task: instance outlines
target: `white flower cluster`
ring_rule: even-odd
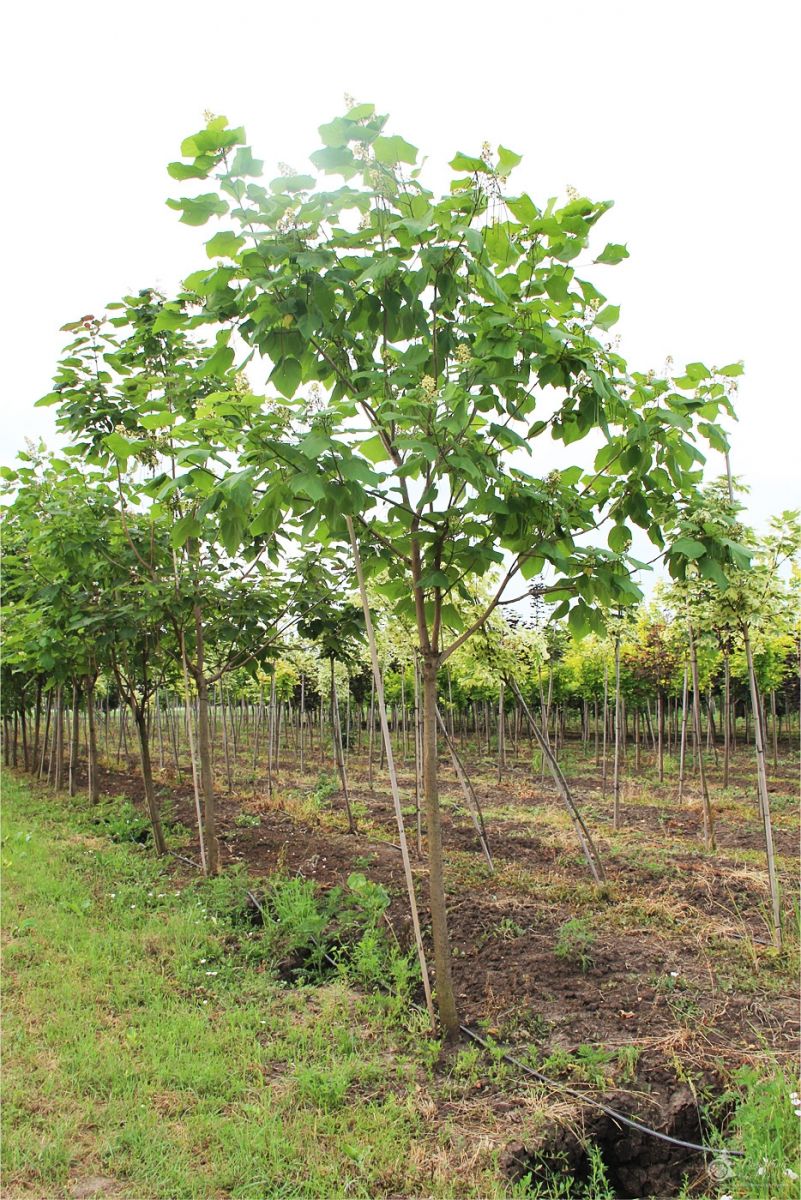
[[[421,382],[421,389],[427,397],[433,397],[437,390],[436,381],[429,375],[425,375]]]
[[[473,356],[469,347],[466,343],[461,343],[456,347],[455,356],[457,362],[466,363],[470,361]]]

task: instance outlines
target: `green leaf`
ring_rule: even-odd
[[[289,400],[293,397],[300,383],[302,374],[300,364],[295,357],[285,357],[275,367],[269,377],[281,394]]]
[[[693,560],[701,558],[706,553],[706,549],[705,545],[694,539],[687,537],[681,537],[671,547],[671,553],[677,553]]]
[[[350,176],[355,169],[356,161],[353,154],[347,146],[340,147],[326,147],[313,153],[310,158],[313,164],[326,173],[340,173]]]
[[[469,156],[459,152],[455,156],[449,164],[454,171],[465,171],[470,173],[479,172],[489,173],[490,169],[486,163],[480,158]]]
[[[375,113],[375,105],[370,103],[358,104],[348,110],[346,118],[350,121],[359,121],[367,119]]]
[[[616,553],[622,553],[626,551],[631,543],[632,537],[631,532],[625,524],[616,524],[610,531],[607,539],[609,547]]]
[[[195,226],[204,225],[213,215],[222,215],[228,211],[228,204],[214,193],[208,193],[192,199],[186,198],[178,200],[168,199],[166,204],[173,209],[181,212],[180,222]]]
[[[164,331],[173,332],[181,328],[184,324],[187,318],[183,312],[171,309],[165,307],[156,318],[153,324],[153,332],[160,332]]]
[[[244,238],[237,235],[230,231],[219,231],[206,244],[206,252],[209,257],[235,257],[239,250],[245,242]]]
[[[242,146],[237,149],[231,164],[230,174],[235,177],[256,177],[261,176],[263,169],[263,161],[254,159],[249,146]]]
[[[136,453],[136,444],[132,442],[117,432],[112,432],[104,437],[103,441],[114,456],[125,464],[130,456]]]
[[[744,372],[744,365],[742,361],[719,368],[717,372],[719,374],[728,377],[734,377],[741,376]]]
[[[699,569],[702,577],[716,583],[723,591],[729,590],[729,582],[720,564],[713,558],[707,556],[699,561]]]
[[[175,548],[179,548],[190,538],[199,537],[202,531],[202,526],[200,521],[194,516],[188,515],[178,520],[173,527],[170,536],[171,545]]]
[[[605,330],[607,330],[618,321],[620,313],[620,307],[615,305],[606,305],[597,315],[594,321],[594,325]]]
[[[390,456],[387,451],[384,440],[377,434],[358,444],[358,451],[372,463],[377,463],[389,460]]]
[[[498,164],[497,168],[499,173],[505,176],[509,174],[513,168],[517,166],[522,160],[522,156],[499,144],[498,149]]]
[[[308,497],[314,501],[320,501],[324,499],[325,495],[325,489],[324,484],[319,476],[309,473],[304,473],[296,476],[292,481],[291,486],[294,494],[305,493]]]
[[[604,264],[615,265],[630,256],[626,246],[620,244],[608,243],[602,253],[594,260],[596,264]]]
[[[398,270],[400,263],[398,258],[393,255],[376,255],[367,267],[359,276],[356,281],[357,286],[369,280],[378,283],[389,277]]]
[[[401,162],[416,164],[418,149],[397,135],[385,137],[381,136],[377,137],[372,144],[376,159],[380,163],[387,165],[394,165]]]

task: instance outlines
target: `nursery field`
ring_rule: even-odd
[[[783,758],[770,781],[777,866],[783,887],[784,947],[773,948],[762,830],[745,747],[737,753],[727,790],[713,789],[717,850],[704,851],[702,815],[691,777],[681,805],[670,763],[662,783],[646,763],[622,784],[618,831],[593,756],[569,741],[561,759],[605,867],[606,881],[595,885],[578,850],[568,815],[527,743],[502,771],[468,739],[461,751],[481,805],[494,872],[482,852],[454,773],[443,760],[442,805],[449,921],[463,1033],[446,1046],[426,1027],[391,803],[375,762],[371,788],[366,754],[348,756],[349,791],[358,833],[351,834],[328,750],[300,771],[290,760],[268,779],[250,771],[245,785],[219,796],[220,880],[201,878],[189,762],[180,785],[166,764],[157,781],[169,853],[155,859],[140,779],[125,760],[101,769],[99,803],[52,793],[7,772],[5,802],[6,1194],[25,1196],[572,1196],[792,1196],[798,1119],[791,1104],[797,1044],[797,763]],[[747,1150],[744,1161],[682,1148],[621,1124],[582,1095],[682,1141]],[[426,862],[412,853],[413,873],[424,906]],[[552,1081],[546,1086],[501,1056],[503,1051]],[[400,762],[400,786],[413,796],[414,774]],[[363,909],[346,915],[348,898],[362,894]]]
[[[730,437],[743,361],[636,364],[624,358],[605,276],[630,257],[627,244],[596,238],[611,203],[568,190],[539,202],[509,180],[524,157],[502,144],[454,154],[444,191],[425,184],[426,158],[371,104],[345,99],[345,112],[318,127],[308,175],[282,162],[269,180],[242,127],[210,112],[167,167],[177,243],[205,225],[195,270],[164,292],[150,282],[67,316],[51,390],[34,404],[54,410],[55,450],[31,438],[0,474],[3,538],[1,694],[6,1037],[3,1160],[5,1195],[42,1200],[240,1200],[299,1197],[790,1200],[798,1186],[798,819],[801,514],[788,507],[751,528]]]

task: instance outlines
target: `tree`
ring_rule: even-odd
[[[224,261],[190,276],[186,285],[212,322],[237,320],[240,336],[271,365],[271,383],[295,407],[297,436],[291,449],[266,435],[245,439],[244,460],[258,469],[263,493],[250,532],[274,528],[288,506],[319,538],[346,543],[346,518],[355,524],[367,576],[386,575],[383,588],[398,613],[414,620],[422,670],[423,755],[431,908],[440,1017],[448,1034],[458,1027],[448,944],[437,777],[437,672],[501,602],[517,575],[532,581],[548,565],[556,577],[544,591],[575,632],[601,625],[596,604],[620,605],[639,598],[625,553],[636,523],[663,549],[662,523],[673,510],[674,496],[694,490],[702,457],[693,435],[726,445],[714,415],[731,407],[721,382],[699,363],[674,382],[631,371],[604,340],[619,312],[572,264],[586,249],[595,225],[610,205],[578,197],[539,208],[528,195],[507,195],[506,178],[520,157],[504,147],[475,156],[456,154],[451,190],[439,199],[421,183],[415,147],[389,133],[371,105],[359,105],[319,129],[324,145],[311,158],[321,176],[340,175],[346,183],[332,192],[326,180],[288,170],[265,187],[255,181],[262,170],[243,134],[218,117],[182,144],[183,161],[169,167],[176,180],[213,180],[213,191],[169,201],[190,226],[230,213],[231,221],[207,242],[208,254]],[[602,443],[590,470],[584,462],[536,475],[525,469],[525,456],[547,434],[569,446],[594,433]],[[501,563],[504,571],[495,595],[464,622],[455,603],[470,575],[484,576]],[[626,258],[626,247],[609,244],[594,259],[602,265]],[[587,537],[609,520],[608,546],[588,544]]]

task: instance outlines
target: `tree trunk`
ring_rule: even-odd
[[[34,725],[33,742],[30,767],[31,774],[36,774],[39,755],[41,728],[42,702],[42,681],[38,678],[36,688],[36,694],[34,718]]]
[[[423,728],[422,732],[423,754],[423,787],[426,815],[429,867],[429,886],[436,979],[437,1002],[440,1020],[447,1037],[454,1038],[459,1028],[452,977],[451,952],[447,923],[442,846],[441,817],[438,793],[437,694],[438,655],[431,653],[423,657],[422,674]]]
[[[332,656],[330,661],[332,738],[334,746],[335,758],[345,802],[348,822],[348,832],[354,835],[357,831],[352,811],[342,744],[338,702],[335,679],[335,662]]]
[[[153,779],[149,743],[149,736],[145,712],[140,707],[134,706],[133,713],[139,739],[141,762],[141,767],[146,799],[153,835],[155,852],[160,856],[166,854],[166,847],[157,804]]]
[[[722,785],[724,789],[728,788],[729,780],[731,742],[730,687],[730,663],[728,651],[724,655],[724,693],[723,712],[724,746],[723,776]]]
[[[220,873],[220,857],[216,831],[216,802],[212,770],[211,755],[208,686],[205,674],[204,653],[204,635],[202,613],[199,604],[194,604],[194,615],[196,638],[196,662],[195,679],[198,696],[198,744],[201,788],[204,808],[204,826],[208,871],[212,877]]]
[[[693,630],[689,625],[689,636],[693,690],[693,715],[695,739],[697,748],[697,764],[701,783],[702,797],[705,847],[708,851],[715,850],[714,823],[707,782],[701,734],[700,694],[696,644]]]
[[[613,781],[613,828],[618,831],[620,824],[620,761],[621,739],[621,703],[620,680],[620,637],[615,638],[615,711]]]
[[[772,934],[774,945],[779,949],[782,945],[781,912],[779,884],[776,870],[765,756],[764,728],[762,723],[759,690],[755,672],[749,633],[747,628],[743,628],[743,634],[752,704],[754,712],[758,791],[764,833],[772,912]]]
[[[63,785],[64,729],[63,696],[63,689],[60,684],[56,691],[55,722],[53,743],[54,752],[53,786],[55,791],[60,791]]]
[[[68,792],[70,796],[75,796],[77,789],[77,773],[79,746],[80,721],[79,712],[79,687],[77,679],[74,679],[72,689],[71,722],[71,733],[69,755]]]
[[[386,748],[389,777],[398,831],[400,848],[414,934],[427,1008],[433,1030],[434,1027],[434,1010],[428,971],[420,927],[415,891],[403,819],[400,793],[392,755],[391,741],[381,674],[372,620],[358,546],[351,518],[346,517],[364,616],[382,735],[382,743]]]
[[[682,697],[682,710],[679,761],[679,775],[678,802],[682,803],[685,778],[686,753],[688,716],[688,670],[686,665],[684,669]]]
[[[87,749],[88,783],[87,790],[90,803],[97,803],[99,799],[98,759],[97,748],[97,739],[95,705],[95,680],[90,674],[85,677],[85,692],[87,712]]]
[[[602,753],[602,796],[605,798],[607,786],[607,752],[608,730],[607,726],[608,710],[608,665],[605,661],[604,666],[603,695],[603,730]]]

